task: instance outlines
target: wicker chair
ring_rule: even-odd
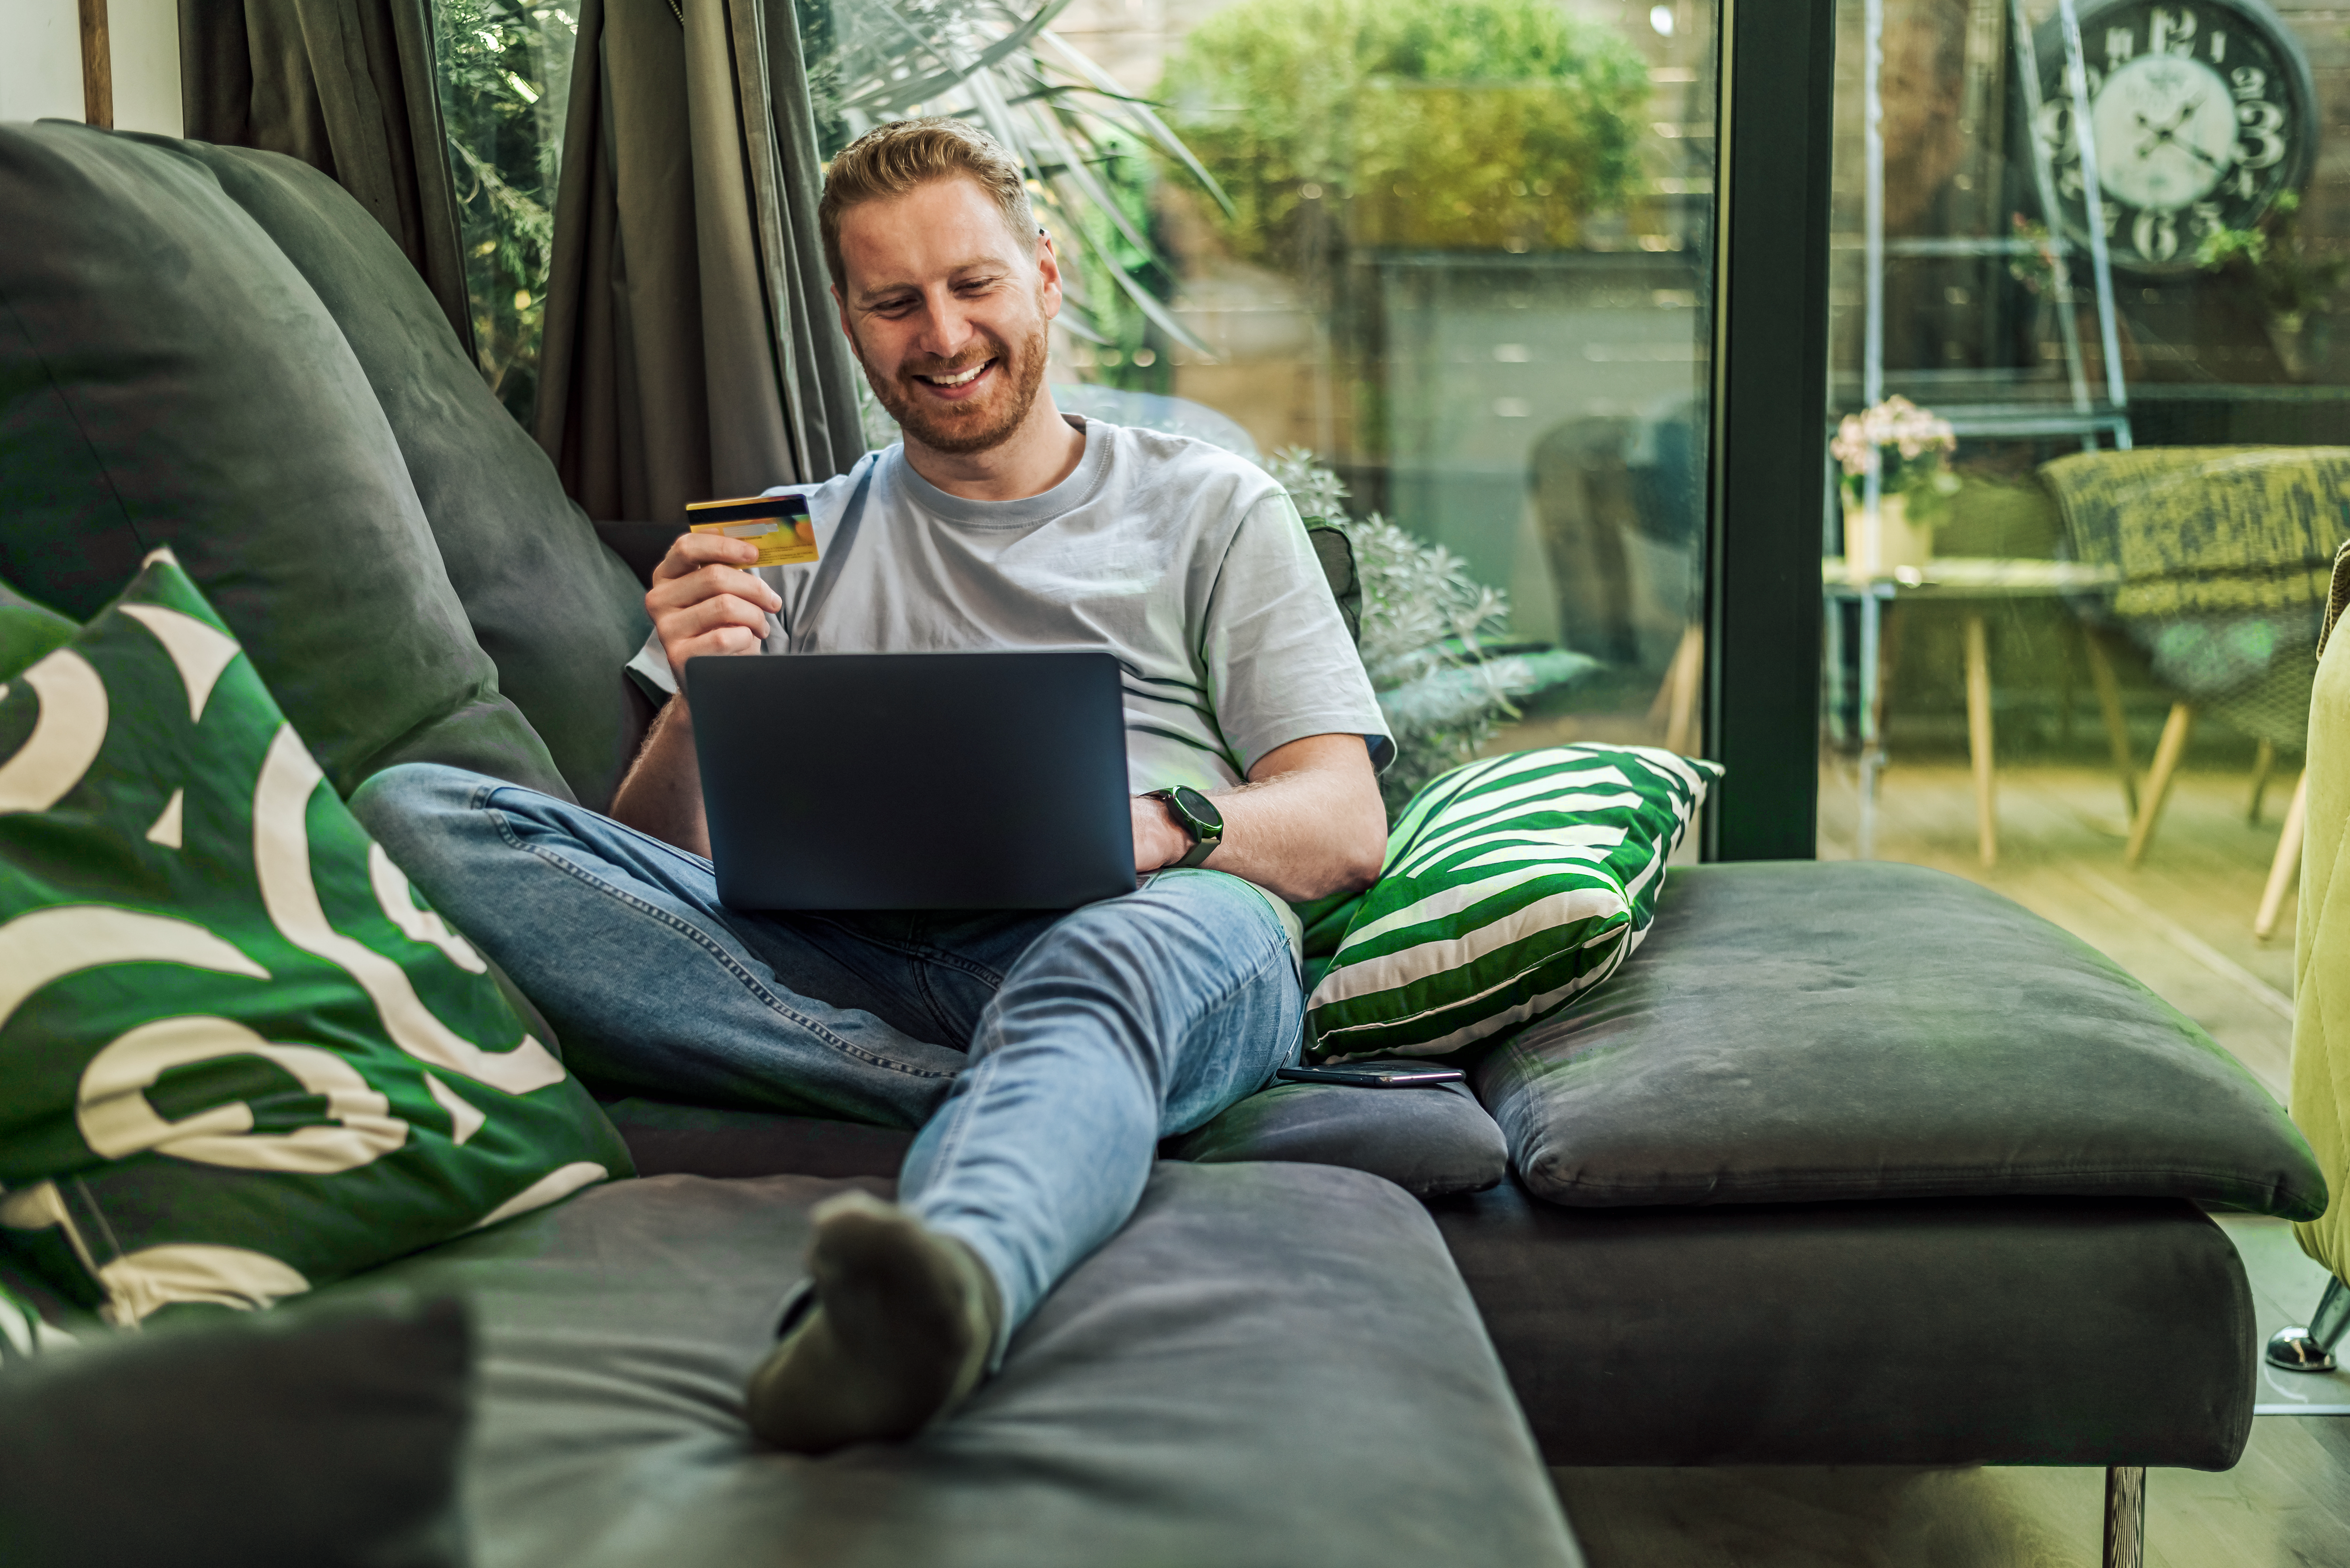
[[[2108,601],[2083,607],[2085,619],[2107,621],[2144,649],[2175,697],[2142,790],[2136,791],[2125,862],[2135,867],[2147,851],[2190,734],[2199,719],[2215,719],[2258,742],[2250,815],[2256,821],[2278,753],[2305,754],[2316,636],[2324,612],[2333,555],[2350,534],[2350,448],[2155,448],[2072,455],[2043,465],[2041,473],[2057,498],[2075,556],[2118,567],[2122,579]],[[2306,789],[2297,784],[2255,929],[2268,936],[2299,853]]]

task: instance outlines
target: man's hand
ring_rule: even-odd
[[[686,660],[705,654],[756,653],[765,634],[764,615],[781,607],[780,597],[765,584],[742,567],[756,561],[757,548],[746,540],[689,533],[678,538],[655,570],[645,602],[676,683],[677,693],[663,708],[638,756],[616,792],[609,812],[616,820],[705,857],[710,853],[684,678]]]
[[[1378,875],[1386,854],[1387,819],[1364,739],[1356,734],[1323,734],[1291,742],[1268,753],[1250,771],[1250,784],[1210,795],[1225,821],[1222,841],[1203,865],[1249,879],[1288,902],[1298,903],[1368,887]],[[1191,851],[1191,836],[1159,799],[1137,796],[1131,804],[1138,876],[1163,867]]]
[[[743,568],[757,560],[757,547],[749,541],[717,535],[687,533],[678,538],[654,570],[645,604],[681,693],[683,690],[686,660],[705,654],[755,653],[766,633],[765,615],[781,609],[782,599],[764,582]]]
[[[1148,795],[1131,797],[1133,836],[1137,877],[1170,865],[1190,852],[1192,846],[1188,831],[1177,824],[1166,802]]]

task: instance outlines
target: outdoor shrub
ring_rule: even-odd
[[[1236,210],[1224,230],[1243,256],[1280,265],[1294,254],[1300,226],[1323,205],[1354,244],[1415,248],[1522,250],[1572,247],[1586,215],[1622,204],[1636,172],[1637,117],[1648,93],[1645,64],[1610,29],[1569,16],[1547,0],[1261,0],[1222,10],[1200,25],[1168,67],[1159,92],[1173,127],[1227,191]]]

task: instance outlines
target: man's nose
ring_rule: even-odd
[[[964,305],[950,292],[942,292],[928,300],[923,327],[916,346],[923,353],[942,359],[951,359],[970,345],[974,337]]]

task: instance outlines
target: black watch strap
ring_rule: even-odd
[[[1185,827],[1194,840],[1188,853],[1170,864],[1175,867],[1195,867],[1204,863],[1220,846],[1224,825],[1220,813],[1207,796],[1185,785],[1146,792],[1148,796],[1162,802],[1178,824]]]

